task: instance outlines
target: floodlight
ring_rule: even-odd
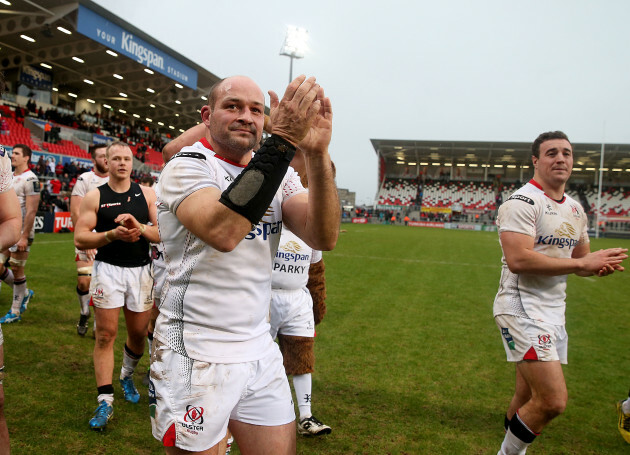
[[[293,79],[292,75],[293,63],[293,59],[298,59],[303,58],[308,48],[307,45],[308,33],[306,29],[294,26],[287,26],[287,31],[283,47],[281,48],[280,55],[288,56],[290,59],[289,83]]]

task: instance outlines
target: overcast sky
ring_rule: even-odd
[[[279,55],[287,24],[308,29],[310,49],[305,58],[294,62],[294,74],[315,75],[334,104],[334,132],[330,151],[338,169],[337,186],[357,192],[357,205],[372,201],[377,191],[377,159],[369,139],[531,141],[542,131],[561,129],[575,142],[630,143],[630,1],[626,0],[475,0],[394,1],[320,0],[316,2],[203,0],[95,0],[96,2],[219,77],[241,74],[250,76],[264,89],[283,93],[289,78],[289,59]]]

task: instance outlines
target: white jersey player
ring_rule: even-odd
[[[162,291],[160,311],[154,335],[150,385],[153,433],[164,445],[167,453],[194,452],[215,453],[229,426],[242,453],[271,453],[283,455],[295,454],[295,414],[280,352],[270,335],[268,322],[272,265],[283,224],[289,227],[312,247],[327,250],[334,246],[338,233],[339,207],[327,149],[332,129],[332,111],[330,103],[312,78],[299,77],[289,85],[281,102],[272,91],[271,114],[273,133],[253,156],[252,151],[261,139],[264,115],[264,97],[259,87],[249,78],[238,76],[225,79],[213,86],[201,114],[205,130],[202,141],[181,150],[166,164],[158,183],[158,221],[167,267],[167,278]],[[303,188],[296,173],[288,167],[298,142],[307,156],[309,178],[316,190],[311,197]]]
[[[312,380],[311,375],[314,370],[314,357],[313,348],[315,333],[315,323],[313,309],[313,301],[307,287],[310,265],[322,261],[322,252],[311,248],[297,236],[285,228],[282,232],[279,247],[274,260],[272,278],[272,294],[270,312],[271,338],[278,338],[286,373],[292,376],[299,411],[298,432],[305,435],[322,435],[331,433],[331,428],[317,419],[311,412],[312,394]]]
[[[40,199],[40,184],[38,178],[29,168],[32,151],[28,146],[21,144],[16,144],[13,149],[11,160],[14,169],[13,187],[18,198],[22,213],[22,230],[21,235],[17,243],[7,250],[0,252],[0,278],[5,282],[13,285],[13,299],[11,307],[7,314],[0,319],[0,324],[17,322],[21,320],[21,314],[25,311],[30,300],[34,293],[27,288],[26,278],[24,269],[29,255],[30,246],[33,242],[35,229],[34,223]],[[4,263],[8,256],[11,270],[4,268]]]
[[[81,202],[87,193],[109,181],[108,166],[106,155],[107,144],[93,144],[89,149],[93,165],[93,170],[84,173],[79,176],[71,194],[71,203],[70,207],[72,222],[74,226],[78,219]],[[76,290],[80,306],[80,317],[76,328],[78,335],[83,336],[87,333],[90,314],[89,304],[90,300],[89,290],[94,259],[97,250],[80,250],[75,247],[75,260],[77,271],[77,285]]]
[[[549,422],[564,411],[568,396],[561,365],[567,362],[568,337],[565,328],[565,302],[566,276],[571,273],[583,276],[597,275],[604,276],[624,269],[620,264],[626,257],[627,249],[615,248],[591,253],[587,229],[587,220],[581,205],[565,194],[565,185],[571,173],[573,162],[572,146],[564,133],[558,131],[541,134],[532,145],[533,179],[515,193],[500,207],[497,222],[503,256],[503,264],[500,285],[494,304],[494,317],[500,330],[507,359],[516,364],[516,387],[505,417],[506,436],[497,455],[522,455]]]

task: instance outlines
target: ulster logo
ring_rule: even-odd
[[[186,408],[186,413],[184,417],[184,421],[197,424],[202,425],[204,420],[203,417],[204,409],[201,407],[197,407],[189,405]]]
[[[184,421],[182,425],[189,433],[194,434],[198,434],[198,432],[204,430],[203,425],[204,420],[203,416],[204,412],[204,408],[188,405],[186,408],[186,412],[184,416]]]
[[[538,339],[540,347],[545,350],[546,350],[550,349],[552,344],[551,342],[551,338],[550,334],[540,334],[542,335],[538,335]]]

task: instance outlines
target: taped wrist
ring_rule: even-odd
[[[281,137],[270,136],[255,154],[249,164],[226,190],[222,194],[220,200],[224,205],[248,219],[253,225],[257,224],[264,215],[284,177],[295,152],[295,147]]]

